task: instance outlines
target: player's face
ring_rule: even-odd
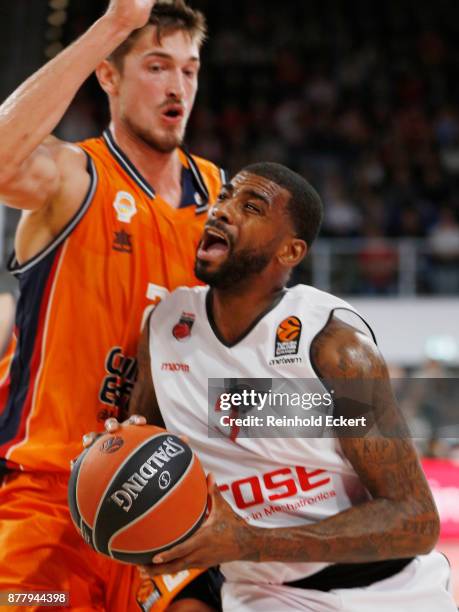
[[[157,150],[167,153],[172,151],[182,143],[188,119],[193,106],[197,89],[199,66],[199,48],[197,42],[183,31],[177,31],[162,37],[160,45],[157,39],[155,27],[151,26],[146,28],[139,37],[131,51],[126,55],[120,80],[117,100],[119,117],[133,134]]]
[[[288,191],[268,179],[241,171],[228,185],[223,187],[217,202],[210,212],[203,236],[197,250],[195,271],[198,278],[216,288],[228,288],[261,272],[274,260],[281,246],[287,237],[292,235],[291,221],[286,209],[290,196]]]

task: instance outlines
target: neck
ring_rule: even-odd
[[[110,124],[110,129],[118,146],[134,165],[140,173],[154,189],[158,193],[174,208],[180,206],[181,194],[181,178],[182,166],[177,148],[169,153],[160,152],[146,143],[119,122]]]
[[[251,286],[243,287],[239,286],[230,290],[211,289],[210,302],[210,308],[214,323],[222,339],[229,344],[236,342],[249,328],[260,315],[271,307],[275,302],[279,300],[285,290],[283,284],[279,283],[267,289],[266,285],[258,285],[252,282]]]

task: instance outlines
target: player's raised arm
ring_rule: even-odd
[[[65,145],[54,139],[45,140],[60,121],[80,86],[103,60],[135,29],[143,27],[156,0],[111,0],[106,12],[83,36],[25,81],[0,107],[0,199],[15,208],[37,210],[58,195],[67,165],[75,164],[76,183],[79,178],[84,181],[85,167],[83,154],[76,148]],[[77,201],[79,198],[79,190],[75,189]]]

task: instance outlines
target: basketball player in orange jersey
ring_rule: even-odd
[[[439,552],[431,552],[439,534],[439,521],[434,501],[392,394],[387,369],[370,329],[350,304],[330,294],[305,285],[285,289],[292,269],[301,262],[318,232],[321,215],[321,199],[303,178],[277,164],[261,163],[244,168],[224,189],[212,210],[197,253],[196,275],[210,287],[179,288],[155,307],[146,327],[139,350],[139,375],[130,407],[153,424],[166,426],[173,433],[186,436],[209,474],[210,515],[189,539],[155,556],[145,571],[152,576],[199,567],[220,565],[226,580],[222,589],[223,610],[242,612],[367,612],[454,611],[456,607],[449,591],[450,572],[447,560]],[[320,422],[327,416],[338,420],[329,430],[306,423],[309,409],[283,403],[270,410],[266,395],[282,388],[282,403],[289,394],[293,399],[294,391],[334,391],[333,411],[311,411]],[[247,394],[260,389],[260,378],[264,383],[264,400],[243,403],[240,384]],[[236,391],[233,402],[222,385],[215,395],[207,378],[223,381]],[[283,429],[283,417],[296,415],[302,424]],[[262,432],[257,434],[258,423],[246,425],[243,420],[261,418]],[[106,429],[116,431],[119,423],[109,418]],[[146,420],[133,415],[132,422],[140,424]],[[274,415],[280,423],[269,424]],[[171,363],[184,367],[166,368]]]
[[[136,349],[142,322],[149,309],[176,286],[197,284],[193,271],[195,248],[205,220],[205,211],[220,190],[222,172],[209,162],[190,155],[180,148],[197,89],[200,49],[205,33],[204,17],[180,1],[156,3],[152,0],[111,0],[105,14],[78,40],[21,85],[0,108],[0,197],[9,205],[22,210],[10,271],[18,278],[21,290],[16,319],[17,348],[0,391],[0,455],[4,478],[0,491],[0,591],[69,590],[72,609],[122,611],[138,608],[128,577],[136,572],[92,554],[75,531],[67,513],[66,492],[70,460],[79,453],[82,433],[101,428],[106,417],[123,413],[136,376]],[[94,70],[109,99],[111,122],[103,137],[76,144],[62,142],[50,136],[83,82]]]

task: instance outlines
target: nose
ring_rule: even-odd
[[[182,72],[179,68],[174,68],[176,69],[171,70],[167,84],[167,89],[166,93],[168,97],[172,97],[179,100],[183,100],[185,95],[184,80],[184,76]]]
[[[233,210],[231,204],[231,200],[224,200],[216,203],[210,210],[210,215],[211,219],[230,225],[234,223],[234,215]]]

